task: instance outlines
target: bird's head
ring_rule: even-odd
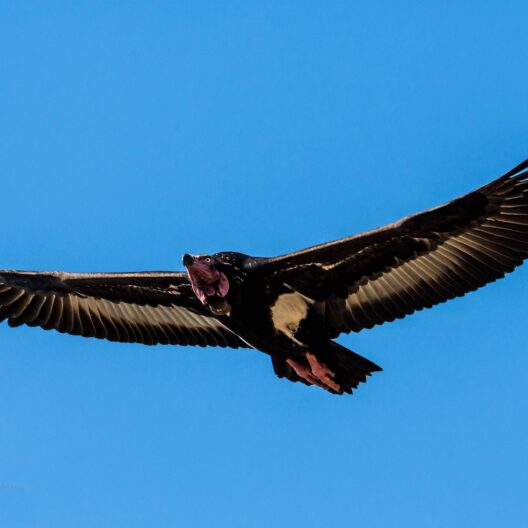
[[[215,255],[200,255],[194,256],[189,254],[185,254],[182,259],[185,266],[194,292],[200,301],[205,305],[210,304],[212,300],[220,298],[221,299],[225,298],[230,288],[230,284],[228,279],[224,273],[218,268],[222,268],[222,261]]]
[[[186,253],[183,257],[183,263],[186,268],[194,293],[200,301],[214,312],[222,315],[230,313],[232,304],[238,302],[241,287],[246,278],[248,269],[250,269],[256,259],[245,254],[233,252],[223,252],[210,255],[191,255]],[[225,299],[229,292],[229,300]]]

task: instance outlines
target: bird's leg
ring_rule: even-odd
[[[310,384],[318,384],[318,379],[313,375],[311,370],[309,366],[306,366],[294,360],[295,359],[287,358],[286,362],[295,372],[298,376],[306,380]]]
[[[306,366],[290,358],[286,360],[288,365],[292,367],[298,376],[302,378],[310,385],[316,385],[326,390],[329,390],[329,386],[325,385],[321,380],[314,376],[309,366]]]
[[[335,373],[317,359],[316,356],[308,352],[307,351],[306,357],[310,366],[311,371],[312,375],[325,385],[337,392],[341,392],[341,388],[334,380]]]
[[[289,366],[293,368],[297,375],[307,381],[311,385],[316,385],[326,390],[332,390],[337,392],[341,392],[340,386],[329,377],[334,374],[326,366],[322,364],[312,355],[308,353],[306,357],[310,356],[315,359],[315,363],[312,363],[308,358],[309,366],[304,365],[293,359],[289,358],[286,361]]]

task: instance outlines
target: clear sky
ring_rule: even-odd
[[[256,255],[274,255],[375,227],[473,190],[528,157],[527,2],[10,2],[0,2],[0,151],[2,244],[0,268],[88,271],[180,270],[182,253],[236,250]],[[302,527],[341,526],[424,528],[522,526],[528,515],[527,392],[528,376],[527,323],[528,271],[528,266],[479,292],[380,328],[340,338],[340,342],[384,367],[351,397],[339,397],[275,378],[268,357],[255,351],[126,345],[0,325],[0,526],[11,528],[104,527]]]

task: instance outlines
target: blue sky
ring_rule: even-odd
[[[94,271],[180,269],[182,253],[237,250],[257,255],[274,255],[375,227],[470,191],[528,157],[527,122],[526,2],[66,2],[0,3],[0,80],[1,268]],[[198,527],[339,526],[398,527],[519,526],[526,521],[528,368],[526,337],[528,267],[468,297],[358,335],[341,336],[340,342],[385,367],[352,397],[337,397],[275,378],[268,357],[252,351],[123,345],[0,324],[0,525],[11,527]]]

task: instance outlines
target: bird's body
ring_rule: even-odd
[[[11,327],[25,324],[85,336],[127,342],[255,348],[270,355],[276,375],[310,385],[314,384],[334,393],[350,392],[380,367],[333,341],[340,333],[356,331],[396,319],[474,290],[503,276],[528,258],[528,183],[527,160],[503,176],[476,191],[443,205],[370,232],[273,258],[260,258],[232,252],[182,257],[187,272],[162,272],[73,274],[58,272],[0,271],[0,319],[7,319]]]

